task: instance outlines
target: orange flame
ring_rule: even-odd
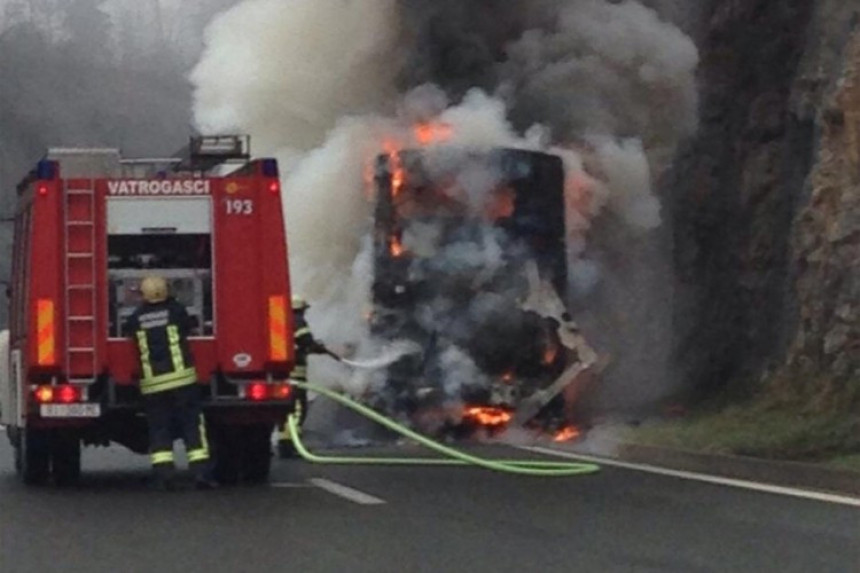
[[[543,364],[548,365],[552,364],[556,357],[558,353],[558,346],[554,344],[550,344],[544,351],[543,356]]]
[[[391,235],[389,238],[389,250],[392,256],[399,257],[403,255],[405,248],[403,247],[401,239],[396,235]]]
[[[384,149],[389,158],[389,166],[391,173],[391,183],[392,197],[397,197],[403,187],[405,180],[405,170],[403,166],[400,151],[401,145],[393,141],[386,141],[383,146]]]
[[[515,205],[516,193],[513,189],[507,188],[498,189],[493,195],[489,201],[486,208],[486,215],[491,221],[495,221],[506,218],[511,217],[515,211]]]
[[[573,426],[567,426],[558,431],[553,437],[553,442],[563,442],[577,438],[581,435],[581,431],[577,427]]]
[[[415,139],[421,145],[428,145],[450,139],[454,129],[449,125],[444,123],[432,123],[426,122],[415,125],[414,130]]]
[[[393,197],[397,197],[401,192],[405,179],[405,175],[399,152],[395,152],[390,154],[392,169],[391,184]]]
[[[490,426],[492,427],[505,425],[511,420],[512,415],[509,411],[502,408],[485,406],[473,406],[465,408],[463,417],[484,426]]]

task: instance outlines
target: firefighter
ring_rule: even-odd
[[[140,391],[143,397],[149,430],[150,451],[155,489],[174,489],[175,470],[173,450],[173,442],[178,433],[184,442],[190,467],[198,489],[209,489],[217,487],[210,474],[210,454],[201,407],[196,371],[187,338],[191,327],[191,319],[182,305],[169,295],[166,280],[158,276],[147,276],[141,283],[140,290],[144,301],[129,319],[129,331],[137,344],[142,372]]]
[[[292,304],[294,324],[295,364],[289,379],[301,382],[307,382],[307,368],[308,356],[312,354],[326,354],[340,361],[339,356],[334,353],[314,338],[306,322],[305,313],[310,306],[305,299],[299,296],[292,296]],[[286,459],[295,457],[297,453],[286,421],[279,431],[278,442],[279,458]],[[296,388],[296,400],[295,413],[298,417],[299,427],[303,424],[307,415],[308,405],[307,390],[300,388]]]

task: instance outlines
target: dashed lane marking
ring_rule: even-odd
[[[668,469],[645,464],[639,464],[565,452],[537,446],[514,446],[518,449],[558,457],[595,463],[600,465],[616,467],[690,480],[769,493],[855,507],[860,507],[860,498],[827,493],[737,479],[721,477],[698,473]]]
[[[312,478],[308,481],[315,486],[328,492],[358,504],[365,505],[377,505],[386,503],[384,500],[347,486],[322,478]]]

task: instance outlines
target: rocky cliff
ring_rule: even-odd
[[[860,158],[860,2],[853,0],[735,0],[715,2],[704,12],[700,30],[702,108],[700,130],[679,157],[667,186],[672,193],[678,300],[676,322],[678,357],[688,378],[706,394],[728,389],[748,391],[769,387],[833,404],[851,402],[860,380]]]

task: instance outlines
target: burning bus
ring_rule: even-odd
[[[582,388],[585,373],[595,357],[561,303],[567,280],[567,263],[564,190],[565,170],[560,156],[526,149],[500,148],[479,151],[443,146],[393,151],[377,156],[374,168],[375,206],[372,334],[384,340],[409,340],[418,344],[424,352],[402,357],[384,372],[384,391],[375,406],[391,411],[408,412],[423,430],[469,432],[480,426],[491,430],[505,428],[512,419],[553,430],[568,425],[572,406]]]

